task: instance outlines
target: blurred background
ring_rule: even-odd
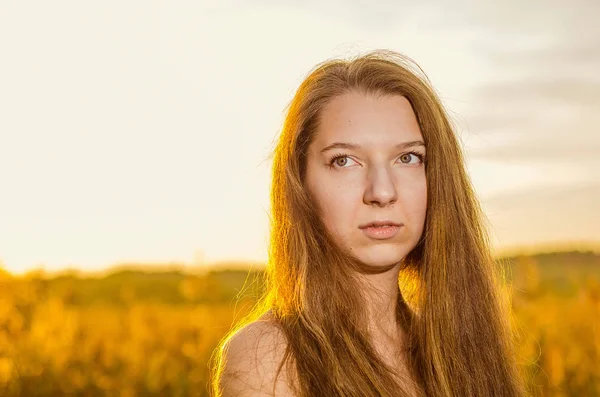
[[[588,0],[473,1],[433,2],[383,1],[155,1],[53,2],[8,0],[0,5],[0,396],[207,396],[208,360],[219,339],[250,307],[262,289],[261,276],[267,254],[270,150],[283,121],[284,109],[302,80],[317,63],[333,57],[348,57],[383,47],[401,52],[415,60],[426,72],[448,110],[464,148],[468,170],[486,212],[498,263],[507,265],[521,367],[535,396],[600,396],[600,118],[600,1]]]

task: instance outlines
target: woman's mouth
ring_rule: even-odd
[[[399,229],[404,225],[400,224],[384,224],[380,225],[374,224],[364,227],[360,227],[367,237],[380,240],[387,239],[394,237],[397,233]]]

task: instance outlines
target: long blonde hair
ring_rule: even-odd
[[[318,64],[301,84],[289,105],[282,130],[273,153],[269,258],[266,270],[266,291],[251,314],[235,326],[222,342],[240,327],[269,312],[287,338],[285,361],[294,365],[300,396],[408,396],[405,386],[393,380],[392,371],[377,355],[367,336],[363,297],[350,268],[372,272],[335,243],[326,230],[304,185],[306,154],[319,124],[319,118],[324,106],[334,98],[350,91],[406,97],[413,107],[427,148],[426,176],[427,184],[427,210],[422,239],[403,261],[400,273],[397,318],[407,332],[406,357],[411,377],[417,381],[419,389],[427,396],[499,396],[514,397],[527,395],[515,358],[509,308],[502,288],[503,274],[493,259],[485,224],[486,220],[464,167],[464,160],[457,137],[446,113],[426,74],[409,58],[393,51],[377,50],[349,60],[335,59]],[[217,349],[214,357],[213,386],[216,392],[221,352]]]

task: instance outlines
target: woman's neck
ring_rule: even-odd
[[[361,274],[358,279],[361,284],[360,287],[364,294],[365,306],[365,311],[367,319],[367,327],[370,333],[377,335],[386,335],[387,337],[394,338],[398,336],[399,327],[396,315],[399,295],[400,292],[398,283],[399,265],[389,271],[381,274]]]

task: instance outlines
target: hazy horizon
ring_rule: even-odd
[[[42,266],[33,267],[16,272],[11,271],[3,266],[0,260],[0,274],[3,270],[16,277],[30,275],[43,275],[51,277],[70,275],[75,275],[85,277],[102,277],[123,271],[138,271],[148,273],[155,273],[176,271],[191,274],[204,274],[211,271],[232,270],[238,270],[245,271],[261,269],[266,266],[267,261],[257,261],[223,258],[213,262],[191,262],[181,261],[161,262],[157,261],[137,262],[133,261],[127,262],[118,262],[95,268],[88,268],[74,264],[53,269]],[[600,243],[594,242],[578,242],[572,243],[557,242],[533,246],[508,247],[499,251],[493,251],[494,259],[521,256],[530,256],[569,253],[577,252],[582,253],[589,253],[600,255]]]

